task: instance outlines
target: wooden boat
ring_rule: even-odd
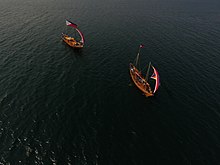
[[[159,81],[159,75],[157,71],[151,64],[151,61],[149,64],[146,76],[145,78],[141,73],[142,72],[137,69],[137,65],[139,60],[140,48],[144,47],[142,46],[144,45],[140,45],[138,53],[136,59],[135,65],[131,63],[130,62],[129,69],[131,78],[135,85],[142,91],[144,95],[148,97],[150,96],[154,96],[155,92],[157,91],[160,84]],[[148,82],[148,78],[150,67],[152,67],[154,72],[150,78],[154,79],[156,81],[155,86],[153,92],[152,90],[149,83]]]
[[[83,48],[83,46],[82,42],[77,42],[74,38],[69,36],[65,34],[62,34],[62,40],[70,46],[74,48]]]
[[[79,30],[77,25],[68,20],[66,20],[66,25],[72,27],[77,31],[81,38],[80,41],[76,41],[76,39],[72,37],[67,35],[67,34],[62,33],[62,37],[61,35],[62,40],[70,46],[74,48],[83,48],[84,44],[84,40],[85,42],[84,38],[83,33]]]

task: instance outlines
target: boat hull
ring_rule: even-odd
[[[79,49],[83,48],[83,44],[81,42],[77,42],[74,38],[70,37],[67,35],[63,34],[61,38],[62,38],[63,41],[71,47],[78,49]]]
[[[150,87],[150,86],[147,81],[143,78],[141,74],[138,70],[134,65],[130,63],[130,67],[129,70],[131,78],[134,83],[139,89],[140,90],[142,91],[145,96],[150,97],[148,96],[152,96],[154,95]]]

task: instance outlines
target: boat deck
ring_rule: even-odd
[[[148,83],[143,77],[141,74],[136,68],[133,64],[130,64],[130,74],[132,79],[135,84],[147,97],[149,96],[153,96],[153,93],[151,89],[149,84]]]

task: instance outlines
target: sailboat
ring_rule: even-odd
[[[140,53],[140,49],[144,47],[142,44],[139,46],[139,50],[135,61],[135,65],[131,63],[130,62],[129,69],[131,78],[136,86],[142,91],[144,95],[148,97],[150,96],[154,96],[154,95],[158,89],[160,84],[160,81],[159,74],[155,67],[151,65],[151,62],[149,63],[147,73],[145,77],[142,75],[141,71],[139,71],[137,67],[139,59]],[[150,78],[155,80],[155,83],[154,88],[152,91],[150,84],[149,85],[148,80],[150,68],[154,69],[153,70],[153,73],[151,77]]]
[[[76,39],[67,35],[67,34],[62,33],[62,37],[61,35],[62,40],[70,46],[74,48],[83,48],[84,44],[84,37],[83,33],[79,30],[77,25],[74,23],[68,20],[66,20],[66,25],[71,27],[75,29],[79,34],[81,38],[80,41],[76,41]]]

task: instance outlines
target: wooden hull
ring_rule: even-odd
[[[150,87],[150,86],[147,81],[143,78],[141,74],[136,68],[133,64],[130,64],[130,69],[129,67],[130,75],[135,85],[143,92],[145,96],[150,97],[148,96],[153,96],[153,93]]]
[[[70,46],[74,48],[81,49],[79,48],[83,48],[83,44],[81,42],[77,42],[75,39],[64,34],[63,33],[62,37],[61,37],[64,42]]]

